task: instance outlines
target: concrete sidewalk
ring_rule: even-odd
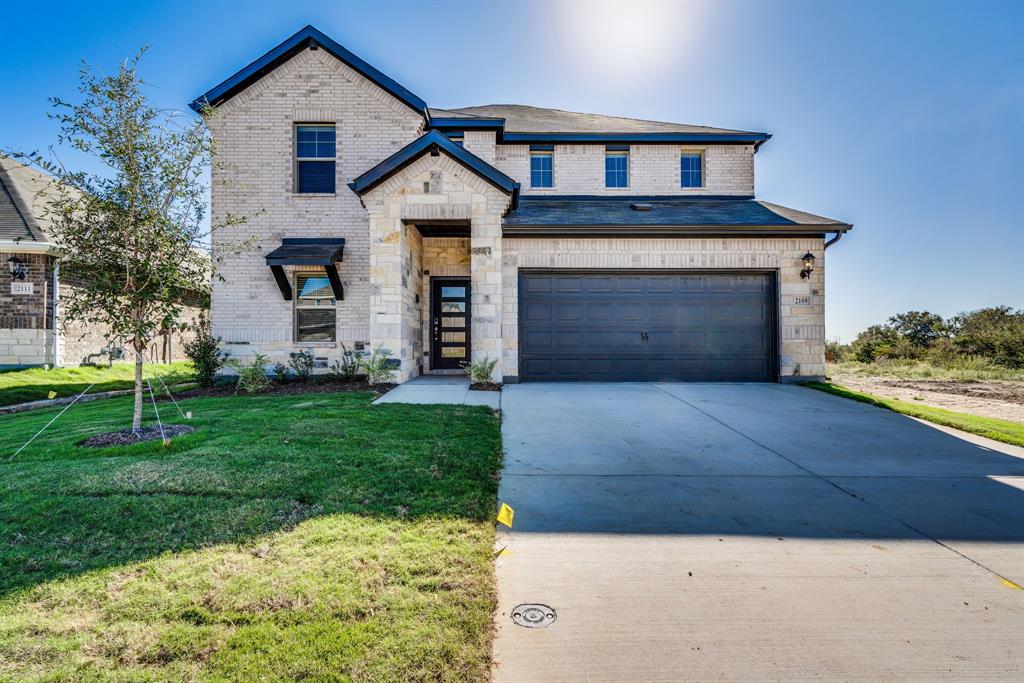
[[[374,401],[374,404],[396,403],[423,404],[484,405],[496,410],[500,409],[502,392],[470,390],[468,378],[464,375],[421,375],[401,385]]]
[[[775,385],[525,384],[506,387],[503,402],[503,438],[507,453],[499,497],[516,508],[515,529],[498,537],[499,606],[496,616],[494,681],[867,680],[1020,680],[1024,672],[1024,592],[1013,587],[1024,582],[1024,449],[939,430],[894,413],[800,387]],[[558,614],[553,626],[529,630],[511,623],[513,606],[523,603],[547,603]]]

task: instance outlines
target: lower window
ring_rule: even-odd
[[[296,274],[295,325],[295,341],[300,342],[336,342],[336,302],[328,278],[323,274],[301,274]]]

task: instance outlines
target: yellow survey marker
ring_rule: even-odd
[[[503,524],[512,529],[514,514],[514,510],[505,503],[502,503],[496,518],[497,522]]]

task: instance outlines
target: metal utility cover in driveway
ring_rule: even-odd
[[[520,370],[522,380],[556,381],[573,380],[610,381],[773,381],[776,373],[775,294],[774,274],[762,272],[618,272],[545,272],[521,273],[519,282]]]

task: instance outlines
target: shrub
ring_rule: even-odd
[[[286,382],[288,377],[289,367],[283,363],[277,362],[272,368],[276,381],[280,383]]]
[[[238,381],[236,387],[236,392],[241,391],[248,393],[256,393],[267,390],[270,386],[270,381],[265,371],[265,366],[268,360],[265,355],[256,353],[248,365],[237,360],[231,364],[238,371]]]
[[[378,348],[373,350],[372,354],[368,357],[364,357],[359,360],[359,367],[365,372],[368,383],[372,386],[379,384],[393,383],[395,369],[394,370],[389,361],[390,351],[383,348]]]
[[[192,340],[185,342],[184,349],[186,355],[192,363],[195,380],[200,387],[209,387],[213,386],[217,372],[227,363],[229,353],[221,351],[219,347],[222,338],[212,336],[210,321],[205,315],[201,315],[195,329],[196,334]]]
[[[981,356],[1001,365],[1012,368],[1024,368],[1024,310],[1014,311],[1010,306],[997,306],[959,314],[951,320],[954,342],[963,354]]]
[[[339,381],[352,381],[356,376],[360,368],[360,363],[363,355],[362,352],[354,352],[350,350],[341,342],[342,356],[340,360],[335,360],[330,368],[329,373],[332,378]]]
[[[497,359],[491,360],[488,355],[482,359],[471,362],[464,362],[462,365],[467,371],[470,378],[473,383],[486,383],[491,382],[492,373],[497,364]]]
[[[869,363],[888,356],[897,341],[897,336],[891,329],[883,325],[873,325],[860,333],[851,345],[851,349],[855,360],[865,363]]]
[[[849,359],[851,355],[851,350],[850,345],[843,344],[838,341],[826,341],[826,361],[837,363],[843,362]]]
[[[312,354],[307,350],[289,353],[290,359],[289,364],[296,374],[300,381],[304,382],[308,381],[313,369],[314,361]]]

